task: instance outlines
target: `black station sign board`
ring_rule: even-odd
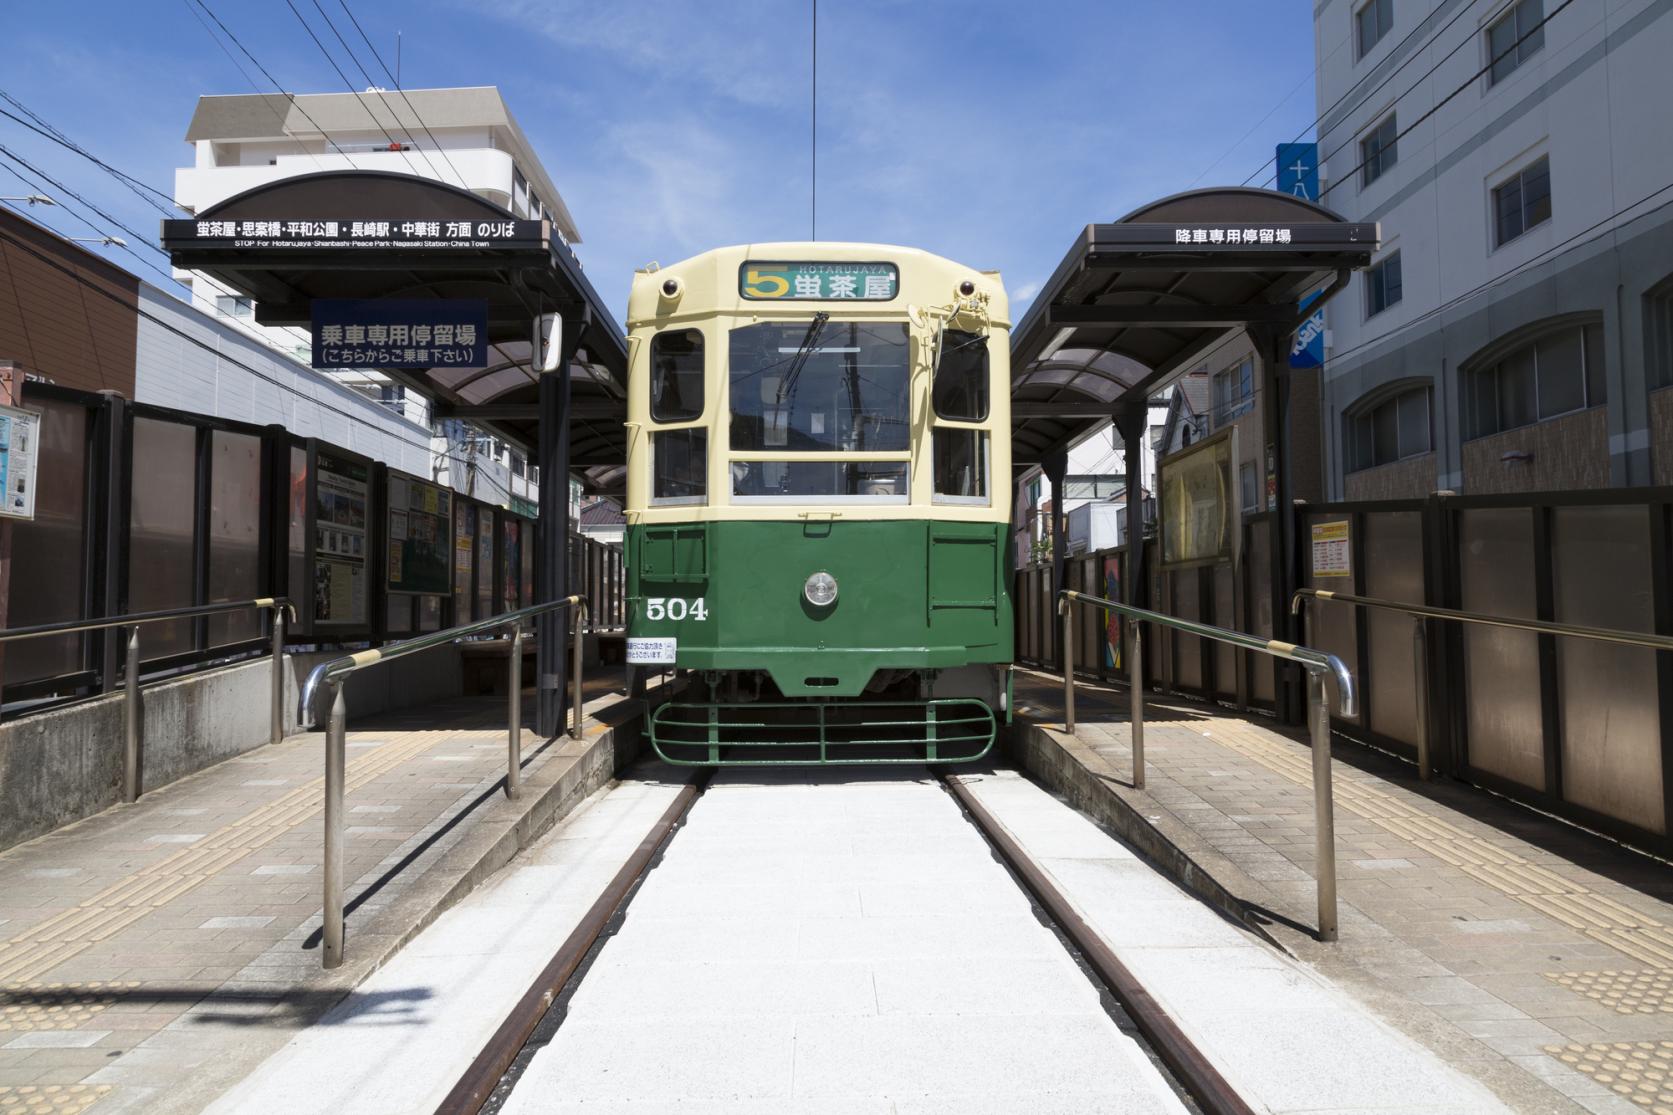
[[[543,221],[504,219],[474,220],[293,220],[229,219],[181,220],[164,220],[164,238],[175,250],[195,248],[384,249],[472,249],[532,247],[546,243]]]
[[[1327,222],[1290,223],[1246,222],[1237,224],[1224,223],[1188,224],[1138,223],[1094,226],[1091,234],[1092,250],[1165,248],[1192,252],[1219,251],[1260,253],[1373,247],[1378,241],[1377,223]]]
[[[484,367],[488,361],[487,300],[314,299],[312,303],[312,367],[319,368],[367,367],[397,369],[427,369],[435,367]]]

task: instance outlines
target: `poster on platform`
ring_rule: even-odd
[[[1311,571],[1314,577],[1351,577],[1351,555],[1350,522],[1344,521],[1311,524]]]
[[[1107,609],[1104,614],[1104,667],[1109,670],[1118,670],[1122,668],[1121,616]],[[1110,554],[1103,557],[1103,594],[1107,600],[1121,601],[1120,555]]]
[[[388,571],[389,591],[395,593],[446,595],[450,590],[452,569],[451,492],[421,480],[391,473],[388,488]]]
[[[367,533],[369,513],[369,467],[365,463],[320,453],[315,491],[315,515],[314,621],[322,625],[364,625],[367,621]]]
[[[34,520],[41,416],[39,412],[0,405],[0,516],[26,520]]]

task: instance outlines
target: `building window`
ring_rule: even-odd
[[[1243,514],[1252,514],[1261,510],[1258,504],[1258,484],[1255,464],[1251,462],[1243,462],[1239,467],[1240,506]]]
[[[1543,0],[1521,0],[1488,28],[1486,34],[1490,65],[1490,85],[1496,84],[1515,70],[1525,61],[1543,47]]]
[[[1603,330],[1600,323],[1565,326],[1538,336],[1484,366],[1464,370],[1466,438],[1479,438],[1605,403]]]
[[[246,320],[253,318],[253,300],[247,297],[221,295],[216,298],[216,310],[221,314],[235,319]]]
[[[1362,186],[1368,186],[1393,167],[1398,159],[1396,115],[1390,112],[1360,144],[1362,171]]]
[[[522,172],[514,166],[512,209],[518,216],[526,216],[528,211],[528,200],[529,192],[527,182]]]
[[[1650,386],[1655,388],[1673,386],[1673,279],[1664,282],[1645,299],[1646,345],[1645,357]]]
[[[401,384],[385,383],[378,386],[380,404],[398,413],[404,413],[405,401],[405,386]]]
[[[1347,472],[1358,471],[1429,453],[1433,447],[1431,429],[1432,387],[1423,386],[1405,390],[1374,405],[1351,413],[1346,418]]]
[[[1064,481],[1064,499],[1107,500],[1125,493],[1125,477],[1121,474],[1099,474],[1097,475],[1067,475]]]
[[[1215,374],[1212,380],[1212,413],[1215,427],[1220,428],[1253,409],[1253,358],[1246,358],[1238,364]]]
[[[1366,317],[1373,316],[1399,303],[1403,296],[1402,271],[1400,253],[1395,251],[1373,265],[1366,273]]]
[[[1493,190],[1493,203],[1496,226],[1496,246],[1501,246],[1519,237],[1529,230],[1549,220],[1552,214],[1549,163],[1548,157],[1542,157]]]
[[[1393,27],[1393,0],[1370,0],[1356,11],[1357,57],[1364,58]]]

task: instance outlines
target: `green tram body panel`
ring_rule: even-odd
[[[630,638],[671,637],[677,639],[675,666],[690,671],[766,671],[785,697],[860,698],[877,670],[919,670],[1011,662],[1014,648],[1008,524],[918,520],[846,521],[812,512],[810,518],[785,521],[711,521],[626,528]],[[814,607],[802,594],[807,577],[822,569],[838,581],[838,597],[830,607]],[[664,619],[647,619],[647,604],[661,598]],[[670,610],[684,613],[684,619],[666,618]]]

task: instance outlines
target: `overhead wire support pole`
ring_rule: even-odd
[[[817,59],[818,55],[817,42],[818,8],[818,0],[812,0],[812,25],[811,48],[812,64],[811,99],[810,152],[811,159],[810,192],[810,240],[817,241]]]

